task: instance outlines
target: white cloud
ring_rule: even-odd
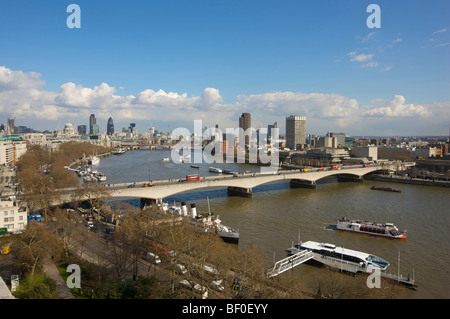
[[[374,108],[370,108],[361,115],[365,116],[386,117],[411,117],[415,116],[422,117],[430,117],[432,114],[427,108],[422,105],[405,104],[406,99],[400,95],[395,95],[393,99],[388,102],[386,106]]]
[[[443,29],[441,29],[434,32],[431,34],[436,34],[445,32],[448,30],[445,28]]]
[[[292,114],[303,115],[308,117],[327,118],[342,118],[350,115],[358,110],[358,103],[356,99],[346,97],[341,95],[335,94],[312,93],[308,94],[301,92],[274,92],[255,95],[239,95],[237,104],[240,109],[264,111],[268,113],[275,114],[282,116],[288,116]]]
[[[374,39],[375,35],[378,32],[376,31],[372,32],[371,32],[365,36],[361,38],[361,42],[366,43],[364,42],[368,42]],[[358,38],[360,38],[359,36]]]
[[[392,69],[392,66],[388,66],[380,70],[380,72],[384,72],[389,71]]]
[[[352,57],[350,61],[353,62],[363,62],[371,60],[373,58],[374,54],[363,54],[355,55],[354,52],[350,52],[353,53],[348,55],[352,56]]]
[[[0,92],[5,91],[15,90],[32,89],[38,89],[42,87],[46,82],[40,79],[41,75],[39,73],[33,72],[14,71],[9,69],[4,66],[0,66]]]
[[[444,42],[446,43],[441,43],[434,46],[435,47],[442,47],[450,45],[450,42]]]
[[[336,129],[348,132],[352,130],[361,134],[369,134],[368,128],[373,127],[373,132],[377,131],[375,123],[383,123],[386,127],[386,119],[393,126],[396,121],[403,122],[394,127],[400,131],[404,121],[413,121],[419,119],[424,128],[426,123],[431,129],[448,130],[448,118],[450,118],[450,102],[427,104],[407,104],[405,97],[396,94],[389,102],[374,98],[368,106],[362,107],[357,99],[337,94],[293,92],[282,91],[248,95],[238,95],[234,103],[224,103],[218,88],[205,88],[198,96],[190,96],[186,93],[169,92],[149,89],[125,96],[118,93],[116,88],[105,83],[90,88],[70,82],[61,85],[59,92],[49,92],[41,89],[44,82],[39,74],[13,71],[3,67],[0,71],[0,112],[11,115],[15,114],[19,120],[49,120],[65,122],[68,118],[73,123],[85,124],[91,112],[96,114],[97,118],[106,120],[111,115],[116,122],[137,121],[152,121],[193,124],[193,120],[200,119],[207,125],[218,124],[222,127],[237,127],[237,116],[242,112],[249,111],[256,123],[260,122],[264,126],[277,120],[282,128],[286,116],[293,115],[307,116],[309,132],[319,134]],[[369,61],[361,64],[374,67],[377,61]],[[379,72],[391,70],[389,66]],[[44,129],[49,127],[41,128],[31,125],[32,128]],[[357,57],[356,53],[349,56]]]
[[[379,63],[378,61],[373,61],[368,63],[367,63],[362,66],[364,68],[371,68],[376,67],[380,64]]]

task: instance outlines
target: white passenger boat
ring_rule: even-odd
[[[209,172],[220,173],[223,171],[219,168],[210,167],[209,170]]]
[[[90,164],[93,166],[98,165],[100,162],[100,158],[96,156],[93,156],[90,161]]]
[[[407,237],[407,230],[401,231],[393,224],[391,223],[379,223],[366,221],[356,220],[351,220],[345,217],[343,217],[338,221],[337,226],[337,230],[345,231],[375,236],[394,239],[403,239]]]
[[[391,264],[381,258],[368,253],[358,251],[336,246],[332,244],[324,243],[320,243],[312,241],[308,241],[303,243],[300,243],[288,249],[291,254],[306,250],[314,253],[315,259],[320,261],[325,264],[336,267],[341,264],[344,264],[352,266],[360,271],[367,272],[371,272],[375,269],[384,270]]]

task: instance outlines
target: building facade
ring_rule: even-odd
[[[27,151],[26,141],[22,140],[2,140],[0,143],[0,165],[15,165],[23,154]]]
[[[25,206],[20,206],[18,202],[11,200],[0,200],[0,228],[7,228],[7,231],[10,232],[18,230],[21,230],[25,228],[27,224],[27,210]]]
[[[98,126],[96,122],[95,114],[91,114],[89,118],[89,135],[98,134]],[[97,131],[96,133],[94,132],[95,128],[96,125]]]
[[[114,133],[114,125],[113,120],[110,116],[107,123],[107,135],[113,135]]]
[[[240,128],[239,137],[239,144],[245,147],[246,148],[248,148],[250,144],[250,135],[252,134],[245,134],[246,131],[251,128],[251,114],[249,113],[242,113],[239,118],[239,130]],[[250,130],[246,133],[251,133]]]
[[[306,117],[302,116],[296,116],[292,115],[286,118],[286,147],[292,150],[301,149],[306,142]]]

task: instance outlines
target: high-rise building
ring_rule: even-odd
[[[87,133],[87,129],[86,125],[78,125],[77,130],[79,135],[86,135]]]
[[[130,123],[129,129],[130,133],[132,133],[134,135],[138,134],[137,133],[136,124],[134,123]]]
[[[113,121],[111,117],[109,117],[107,124],[107,135],[113,135],[114,133],[114,125]]]
[[[271,124],[268,125],[267,139],[268,143],[272,142],[272,134],[275,134],[277,137],[279,134],[278,128],[278,124],[276,121],[273,125]]]
[[[98,125],[97,128],[97,133],[94,133],[94,125],[98,124],[96,122],[95,114],[91,114],[89,118],[89,134],[98,134]]]
[[[286,146],[292,150],[297,149],[301,149],[306,142],[306,117],[302,116],[296,116],[292,115],[286,118]]]
[[[250,138],[249,134],[245,135],[245,131],[247,131],[247,129],[251,128],[251,114],[249,113],[242,113],[240,117],[239,118],[239,128],[241,129],[239,135],[239,144],[244,146],[246,148],[249,146],[250,142]],[[242,143],[244,140],[244,144]]]

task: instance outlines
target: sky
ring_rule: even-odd
[[[328,132],[343,132],[351,136],[449,136],[450,129],[450,1],[387,0],[276,0],[176,0],[156,1],[148,0],[110,1],[58,0],[34,1],[0,1],[0,123],[6,123],[8,118],[16,117],[16,125],[23,125],[39,130],[63,128],[68,119],[74,125],[88,125],[89,114],[95,114],[101,131],[105,131],[108,118],[113,117],[116,132],[134,122],[140,134],[152,126],[165,132],[182,126],[193,131],[194,120],[201,120],[204,126],[218,125],[221,129],[238,127],[238,116],[244,112],[252,113],[252,126],[256,128],[277,122],[283,135],[285,128],[285,118],[290,115],[306,116],[306,134],[324,135]],[[72,20],[74,11],[66,9],[71,3],[80,7],[80,19]],[[367,9],[370,4],[378,4],[379,16],[372,16],[376,12]],[[80,28],[68,28],[68,17],[72,22],[80,21]],[[368,19],[372,22],[380,21],[379,28],[369,28]]]

